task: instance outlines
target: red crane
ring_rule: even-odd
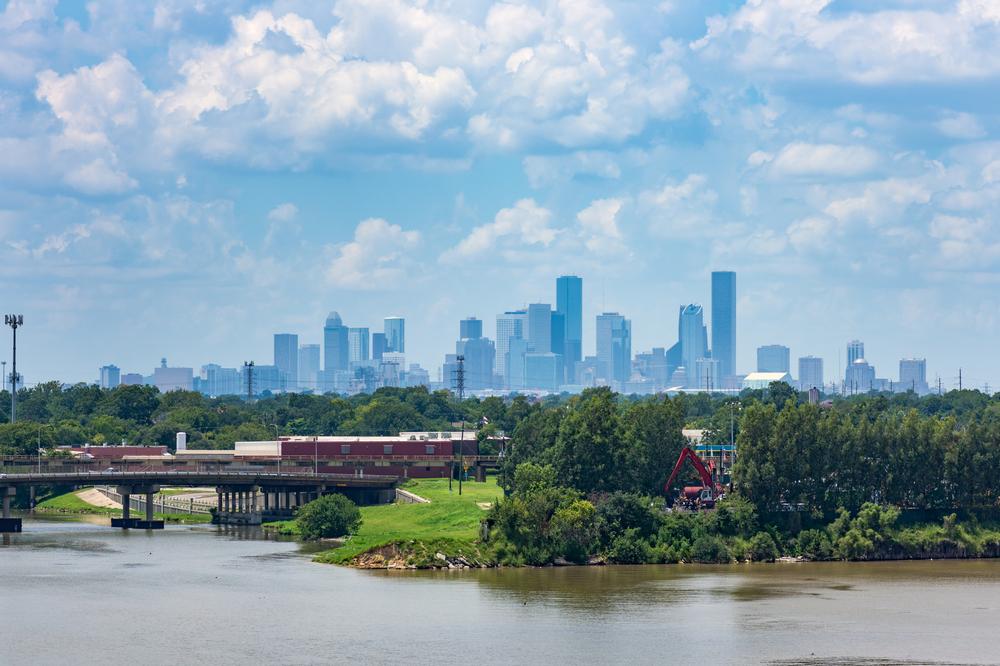
[[[680,471],[685,460],[689,460],[695,468],[701,478],[702,486],[690,486],[684,487],[682,497],[686,503],[694,507],[703,508],[714,508],[715,501],[720,498],[723,492],[723,487],[713,482],[711,471],[690,447],[684,447],[681,452],[670,476],[664,488],[669,497],[672,485]]]

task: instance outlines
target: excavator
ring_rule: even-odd
[[[681,507],[692,510],[713,509],[716,502],[724,496],[725,487],[713,481],[711,468],[704,463],[690,447],[684,447],[681,452],[670,476],[664,488],[666,493],[670,498],[672,486],[685,461],[689,459],[702,480],[702,486],[685,486],[678,500]]]

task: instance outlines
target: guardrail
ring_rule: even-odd
[[[190,498],[186,501],[173,499],[161,496],[154,496],[153,507],[154,511],[163,514],[173,513],[200,514],[211,514],[211,510],[215,507],[215,503],[208,503]],[[96,490],[109,499],[123,505],[123,496],[116,491],[104,486],[95,486]],[[146,500],[142,495],[131,495],[130,500],[130,509],[140,513],[145,512]]]

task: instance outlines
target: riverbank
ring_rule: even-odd
[[[113,517],[122,517],[122,510],[118,504],[109,500],[103,495],[90,488],[86,488],[47,499],[36,506],[35,511],[39,513],[94,515]],[[155,513],[155,519],[175,523],[194,524],[211,522],[211,516],[207,514]]]

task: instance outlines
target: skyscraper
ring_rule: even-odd
[[[724,377],[729,377],[735,375],[737,371],[736,364],[736,273],[729,271],[714,271],[711,276],[712,288],[712,322],[712,357],[720,361],[720,374]]]
[[[369,360],[369,342],[370,336],[368,327],[351,327],[348,331],[349,363],[360,363]]]
[[[327,384],[333,381],[332,373],[336,371],[347,370],[349,366],[349,352],[348,329],[344,324],[340,316],[335,310],[328,315],[324,329],[324,357],[323,368],[325,373],[330,373],[326,378]]]
[[[460,321],[460,339],[474,339],[482,337],[482,321],[473,316]]]
[[[699,386],[696,370],[697,359],[708,357],[707,342],[707,331],[703,321],[703,307],[694,303],[679,307],[679,330],[678,337],[681,347],[681,361],[686,371],[688,386],[693,387]]]
[[[387,351],[401,353],[405,353],[405,322],[404,318],[396,316],[384,318],[384,330],[386,337],[387,347]]]
[[[757,372],[790,372],[790,351],[788,347],[776,344],[758,347],[757,352]]]
[[[537,303],[528,305],[528,324],[527,337],[531,351],[535,353],[551,353],[551,346],[552,334],[551,330],[552,316],[551,305]]]
[[[114,365],[108,365],[100,367],[100,378],[99,382],[100,388],[107,389],[112,389],[120,385],[121,379],[120,369]],[[20,387],[20,382],[17,383]]]
[[[280,377],[280,385],[283,390],[298,391],[298,336],[294,334],[282,333],[274,335],[273,343],[274,349],[273,363],[278,369]]]
[[[388,351],[387,344],[387,338],[385,332],[377,332],[372,334],[371,338],[372,348],[372,358],[377,361],[381,360],[384,353]]]
[[[495,366],[497,373],[507,377],[508,367],[509,367],[507,355],[510,348],[510,339],[524,339],[527,320],[527,311],[523,310],[509,311],[497,315],[496,324],[496,361]],[[506,386],[515,387],[509,380]]]
[[[929,392],[929,388],[926,378],[926,360],[913,358],[911,359],[901,359],[899,363],[899,389],[902,391],[913,391],[919,395],[925,394]]]
[[[303,390],[315,390],[317,387],[317,375],[320,369],[320,361],[321,353],[319,344],[304,344],[299,347],[298,360],[298,366],[299,388]]]
[[[598,315],[596,319],[597,365],[597,378],[609,382],[623,382],[629,379],[631,372],[631,322],[615,312]]]
[[[865,354],[864,343],[855,339],[848,343],[847,348],[847,364],[845,370],[845,379],[846,385],[845,389],[849,391],[852,384],[852,367],[855,361],[860,359],[864,359]]]
[[[798,361],[798,367],[799,385],[801,390],[806,391],[812,388],[823,389],[823,359],[812,356],[800,357]]]
[[[565,329],[563,354],[567,368],[572,368],[572,364],[582,360],[582,278],[575,276],[560,276],[556,282],[556,312],[563,316]]]

